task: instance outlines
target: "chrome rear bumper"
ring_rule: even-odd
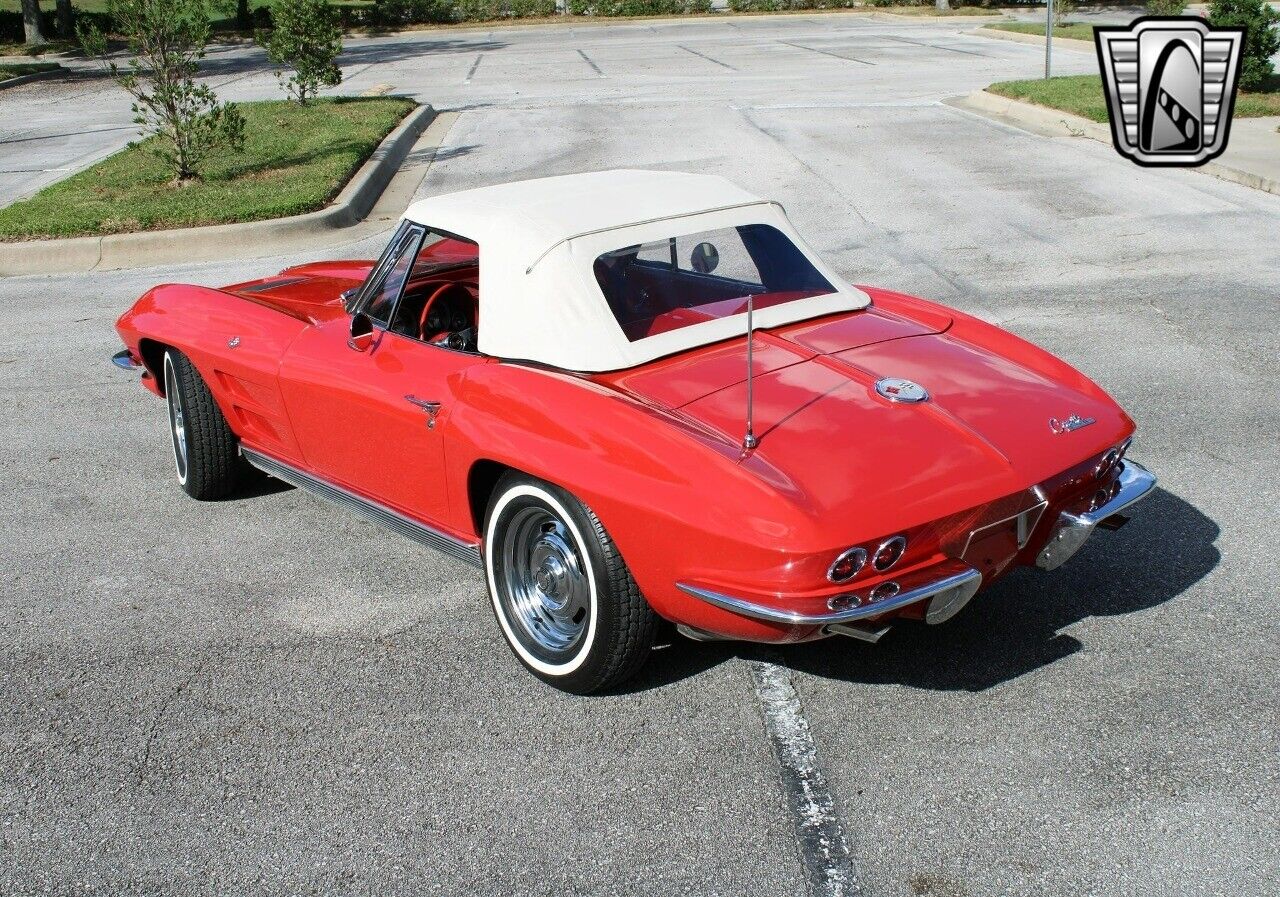
[[[1055,523],[1048,542],[1036,558],[1036,566],[1045,570],[1052,570],[1064,563],[1082,547],[1100,523],[1130,507],[1149,495],[1158,479],[1146,469],[1136,462],[1125,459],[1118,477],[1119,489],[1116,495],[1103,505],[1092,511],[1076,513],[1063,511]]]
[[[132,371],[140,370],[143,367],[133,359],[129,350],[126,349],[114,354],[111,359],[112,363],[117,367],[125,370]]]
[[[948,561],[941,564],[908,573],[894,579],[897,590],[889,597],[873,601],[869,595],[884,585],[842,594],[828,601],[829,613],[808,614],[782,609],[687,583],[677,583],[677,587],[685,593],[722,609],[771,623],[799,626],[830,626],[863,620],[933,598],[928,616],[929,622],[942,622],[960,609],[979,589],[982,579],[980,572],[961,561]]]

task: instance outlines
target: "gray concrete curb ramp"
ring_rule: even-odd
[[[238,257],[251,258],[278,254],[297,247],[301,242],[356,225],[368,215],[421,136],[438,114],[431,105],[423,105],[412,112],[389,134],[328,207],[302,215],[264,221],[91,237],[0,243],[0,276],[86,272],[175,263],[208,261]]]
[[[1005,97],[980,90],[965,96],[953,98],[943,101],[949,105],[1049,137],[1084,137],[1111,145],[1113,141],[1109,126],[1065,112]],[[1270,172],[1250,170],[1216,160],[1194,169],[1219,178],[1280,196],[1280,165],[1275,166],[1277,174],[1273,176]],[[1277,157],[1280,160],[1280,135],[1276,135]],[[1239,120],[1232,125],[1239,128]]]
[[[987,28],[977,28],[967,34],[994,39],[1011,41],[1034,45],[1045,46],[1045,36]],[[1053,42],[1054,48],[1077,50],[1082,52],[1095,53],[1095,46],[1092,42],[1070,38],[1060,37],[1055,36]]]

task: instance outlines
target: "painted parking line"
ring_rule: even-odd
[[[483,58],[483,53],[479,53],[470,68],[462,84],[469,84],[471,81]]]
[[[890,35],[882,35],[888,39],[917,46],[948,51],[958,53],[985,58],[997,58],[989,54],[942,45],[932,43],[928,43]]]
[[[581,49],[577,49],[577,52],[581,57],[599,77],[603,78],[607,77],[594,61]]]
[[[861,893],[842,825],[835,811],[834,800],[818,758],[810,729],[788,668],[771,660],[750,660],[749,665],[767,736],[779,767],[783,794],[793,826],[811,897],[847,897]]]
[[[779,43],[795,48],[804,50],[829,56],[846,61],[856,62],[865,65],[875,65],[875,63],[855,57],[843,55],[826,49],[816,48],[788,41],[779,41]]]
[[[707,61],[732,71],[739,71],[735,67],[684,45],[677,45],[678,48]]]

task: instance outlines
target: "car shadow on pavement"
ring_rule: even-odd
[[[1051,573],[1023,568],[981,593],[951,622],[937,627],[908,621],[897,624],[877,645],[866,645],[841,637],[779,648],[741,643],[698,643],[676,636],[656,651],[640,674],[619,689],[624,692],[645,691],[700,674],[733,657],[781,661],[794,670],[827,678],[866,684],[898,684],[939,691],[981,691],[1026,674],[1079,651],[1082,642],[1061,630],[1090,617],[1107,617],[1135,613],[1171,601],[1210,573],[1221,559],[1214,543],[1220,531],[1216,523],[1181,498],[1159,488],[1135,512],[1133,522],[1117,532],[1099,531],[1069,563]]]
[[[1214,543],[1220,531],[1216,523],[1183,499],[1159,488],[1135,512],[1132,522],[1117,532],[1098,531],[1080,552],[1058,570],[1047,572],[1024,567],[980,594],[953,621],[936,627],[914,622],[898,625],[876,646],[863,646],[839,638],[782,650],[786,663],[797,671],[858,683],[892,683],[933,690],[981,691],[1026,674],[1081,650],[1081,641],[1060,631],[1087,618],[1119,616],[1146,610],[1172,600],[1210,573],[1221,559]]]

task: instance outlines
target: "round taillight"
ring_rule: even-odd
[[[905,536],[895,536],[881,543],[872,557],[873,566],[877,571],[884,572],[896,564],[904,554],[907,543]]]
[[[865,565],[867,558],[867,552],[862,547],[855,547],[842,552],[830,566],[827,575],[829,580],[834,583],[843,583],[853,578]]]
[[[862,603],[861,597],[855,594],[841,594],[828,599],[827,605],[830,610],[835,611],[841,611],[859,607]]]
[[[1099,462],[1094,471],[1095,478],[1101,478],[1110,473],[1120,458],[1120,449],[1112,449],[1107,452]]]
[[[886,600],[895,596],[900,592],[900,585],[896,582],[891,581],[882,583],[874,588],[869,596],[872,603]]]

